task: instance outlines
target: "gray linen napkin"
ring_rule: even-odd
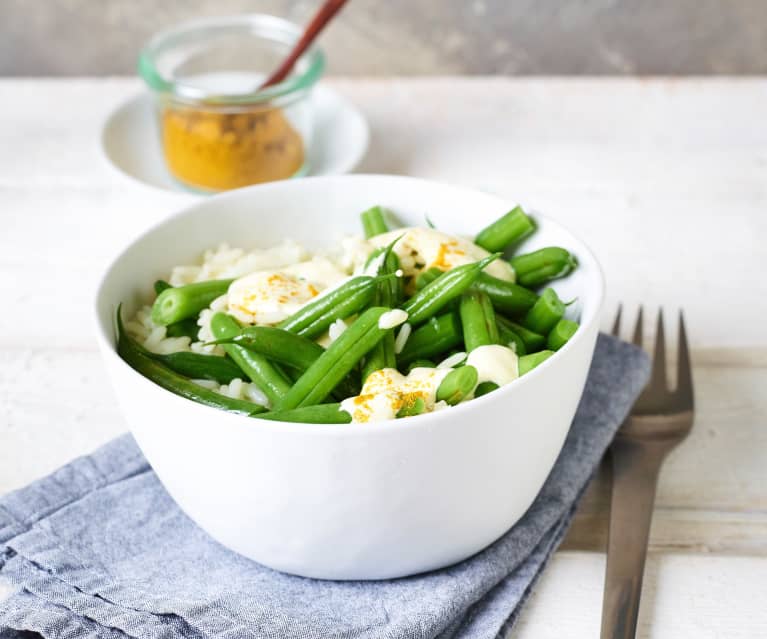
[[[129,435],[122,436],[93,453],[0,500],[0,574],[17,589],[0,606],[0,639],[20,639],[35,631],[49,639],[122,639],[128,636],[142,639],[271,637],[304,639],[443,638],[478,639],[500,636],[512,626],[521,604],[565,532],[578,499],[618,427],[648,377],[648,360],[638,349],[607,336],[600,336],[584,394],[563,450],[538,497],[521,521],[499,540],[470,559],[445,569],[407,578],[374,582],[337,582],[313,580],[278,573],[223,548],[192,523],[168,496]]]

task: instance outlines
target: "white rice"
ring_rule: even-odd
[[[284,240],[281,244],[265,249],[256,249],[249,251],[239,248],[233,248],[226,244],[222,244],[216,248],[205,251],[201,265],[191,265],[177,266],[172,269],[169,282],[173,287],[207,280],[237,278],[259,270],[275,269],[309,259],[310,253],[302,246],[290,240]]]
[[[452,368],[458,365],[464,361],[467,357],[467,352],[457,352],[437,364],[438,369]]]
[[[173,266],[167,280],[174,287],[207,280],[238,278],[260,270],[277,269],[312,259],[313,255],[306,248],[291,240],[285,240],[272,248],[247,250],[222,244],[215,248],[205,251],[199,264]],[[224,356],[225,352],[221,345],[210,345],[206,343],[214,340],[210,327],[210,320],[214,313],[227,310],[227,295],[222,295],[201,311],[197,321],[199,328],[196,342],[187,337],[168,337],[166,327],[155,324],[151,318],[151,306],[147,305],[139,309],[133,318],[125,323],[126,332],[148,350],[160,354],[183,351]],[[370,244],[361,237],[349,236],[340,241],[340,250],[322,254],[349,275],[362,269],[371,249]],[[256,385],[236,379],[227,385],[220,385],[209,380],[192,380],[197,384],[233,398],[246,399],[268,407],[268,399]],[[328,342],[336,339],[346,328],[347,324],[340,320],[331,326]],[[327,289],[320,294],[328,293]]]
[[[328,334],[330,343],[334,342],[347,328],[346,322],[342,319],[338,319],[329,327]]]
[[[254,384],[246,382],[239,378],[235,378],[227,385],[221,385],[217,391],[221,394],[234,399],[245,399],[266,407],[270,406],[268,399],[264,393]]]
[[[403,323],[395,339],[394,348],[395,354],[399,354],[403,351],[408,340],[412,332],[412,326],[408,323]]]

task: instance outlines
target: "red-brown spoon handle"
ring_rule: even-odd
[[[298,59],[312,43],[327,24],[344,5],[348,0],[326,0],[319,10],[308,25],[301,37],[293,48],[288,56],[281,64],[267,79],[259,88],[262,89],[271,86],[284,80],[290,72]]]

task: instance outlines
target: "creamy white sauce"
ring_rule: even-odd
[[[256,271],[234,281],[227,292],[227,304],[229,313],[241,322],[249,324],[276,324],[298,311],[302,306],[346,280],[347,275],[326,258],[316,257],[311,260],[284,267],[279,270]]]
[[[378,327],[383,330],[394,328],[406,322],[408,318],[408,313],[400,309],[393,309],[386,312],[381,315],[378,321]]]
[[[501,345],[486,345],[475,348],[468,356],[465,363],[474,367],[478,373],[478,384],[484,382],[493,382],[502,386],[518,378],[518,358],[512,349]]]
[[[394,245],[393,250],[399,258],[401,267],[405,275],[412,276],[435,266],[445,271],[457,266],[477,261],[489,255],[487,251],[467,239],[447,234],[436,229],[412,227],[396,230],[373,237],[368,241],[374,248],[387,246],[397,238],[402,236]],[[496,260],[484,269],[489,274],[507,281],[514,281],[514,271],[506,260]]]
[[[402,406],[418,398],[423,399],[426,413],[437,409],[436,394],[438,387],[451,369],[415,368],[406,376],[395,369],[387,368],[373,372],[364,383],[360,395],[348,398],[341,402],[341,408],[351,415],[353,423],[364,423],[394,419]]]

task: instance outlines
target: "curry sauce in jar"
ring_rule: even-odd
[[[324,66],[323,56],[317,48],[308,50],[297,63],[292,74],[281,83],[259,90],[265,74],[284,57],[300,34],[298,26],[271,16],[247,15],[190,22],[155,36],[141,54],[139,68],[141,75],[155,94],[159,134],[166,165],[171,175],[184,186],[197,191],[219,191],[301,175],[307,171],[308,146],[311,140],[312,112],[310,93]]]

